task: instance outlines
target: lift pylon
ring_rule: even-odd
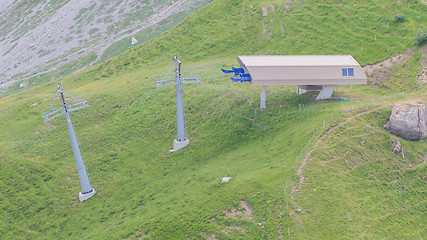
[[[157,83],[157,87],[162,87],[166,86],[175,85],[176,87],[176,99],[177,133],[177,137],[178,138],[174,139],[172,152],[178,151],[183,148],[189,144],[189,140],[187,138],[185,114],[184,96],[183,89],[183,84],[196,84],[203,83],[189,71],[181,61],[179,60],[177,54],[173,59],[172,63],[168,66],[172,66],[166,74],[167,68],[165,73],[160,76],[159,80],[153,83]],[[183,78],[181,72],[182,66],[190,73],[191,77],[187,78]],[[166,79],[169,75],[172,69],[174,69],[175,77],[174,79]]]
[[[86,168],[84,160],[82,156],[76,134],[74,130],[73,125],[71,119],[70,112],[87,107],[89,107],[84,100],[79,99],[70,93],[66,91],[58,83],[58,89],[57,94],[54,99],[49,110],[42,115],[43,118],[45,118],[45,123],[59,116],[64,115],[66,122],[70,139],[75,160],[80,182],[81,186],[81,192],[79,192],[79,200],[83,201],[91,197],[96,193],[93,187],[90,182],[88,172]],[[73,99],[78,102],[67,106],[64,95],[64,91]],[[61,102],[62,107],[54,109],[53,108],[55,101],[58,96]]]

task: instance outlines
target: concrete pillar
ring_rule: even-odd
[[[267,86],[263,85],[262,87],[261,96],[260,109],[265,109],[266,107],[266,90]]]

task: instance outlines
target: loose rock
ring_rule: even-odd
[[[398,154],[400,152],[401,148],[401,143],[396,139],[392,141],[393,145],[394,145],[394,149],[391,151],[395,154]]]
[[[132,36],[131,43],[133,45],[134,45],[138,43],[138,41],[133,37]]]
[[[392,133],[397,135],[405,139],[412,140],[418,139],[420,140],[427,137],[427,104],[421,104],[417,105],[397,105],[393,107],[391,115],[389,121],[383,126]]]
[[[231,177],[223,177],[221,181],[221,183],[225,183],[230,181]]]
[[[23,83],[22,81],[19,87],[21,89],[22,89],[28,86],[30,84],[28,83],[27,83],[23,81]]]

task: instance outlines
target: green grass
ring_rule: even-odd
[[[409,92],[414,89],[419,89],[423,88],[423,83],[418,78],[418,74],[422,71],[424,62],[427,62],[427,56],[424,55],[423,52],[427,52],[421,48],[416,51],[413,55],[409,61],[405,62],[400,66],[396,66],[392,67],[391,75],[388,81],[380,86],[383,90],[393,93],[400,92]]]
[[[415,36],[415,41],[417,45],[422,46],[426,43],[427,43],[427,32],[426,30],[422,30],[418,32]]]
[[[138,44],[136,46],[154,38],[164,32],[170,29],[175,26],[180,22],[185,19],[186,15],[184,14],[175,14],[160,22],[154,27],[147,28],[143,30],[137,32],[131,37],[127,37],[114,43],[109,47],[105,50],[103,54],[98,61],[98,63],[103,62],[124,52],[133,47],[135,47],[130,45],[130,43],[133,36],[138,40]]]
[[[135,47],[130,45],[131,39],[134,36],[139,42],[136,46],[141,44],[154,38],[166,31],[169,30],[185,19],[190,14],[204,6],[209,1],[205,0],[203,1],[199,1],[183,12],[175,14],[173,14],[161,21],[157,24],[151,27],[135,32],[132,36],[126,37],[114,43],[105,50],[103,54],[98,61],[99,64],[126,51],[129,49]],[[126,17],[126,22],[122,22],[111,26],[110,29],[111,32],[118,31],[127,25],[131,25],[133,20],[140,20],[141,18],[140,14],[136,11],[128,14],[130,15]],[[147,12],[143,14],[145,15],[152,14]]]
[[[101,39],[101,29],[98,27],[89,27],[96,23],[110,23],[115,15],[119,14],[121,20],[109,26],[107,35],[115,35],[115,41],[125,34],[135,33],[141,43],[157,36],[166,30],[171,28],[181,21],[190,14],[207,4],[208,0],[197,1],[190,6],[180,9],[178,9],[179,13],[173,14],[148,29],[145,28],[153,21],[154,10],[158,11],[168,7],[173,2],[170,0],[161,0],[161,1],[126,3],[122,0],[118,1],[104,0],[94,2],[87,8],[76,8],[80,11],[75,17],[76,25],[70,27],[66,30],[71,30],[67,36],[61,37],[62,40],[67,43],[76,38],[83,38],[85,32],[90,35],[90,39],[79,40],[81,46],[71,49],[66,53],[55,59],[50,59],[48,63],[26,72],[17,74],[12,78],[18,78],[23,75],[26,78],[39,74],[46,69],[55,73],[51,64],[56,64],[55,68],[62,65],[62,60],[70,55],[75,53],[88,46],[95,46]],[[0,31],[5,37],[1,40],[6,41],[7,34],[12,34],[10,42],[14,42],[30,32],[40,24],[49,20],[60,9],[70,2],[69,0],[59,0],[51,1],[41,10],[36,10],[43,5],[42,1],[36,0],[32,1],[24,0],[19,0],[18,3],[13,4],[8,11],[3,13],[4,24],[0,25]],[[130,38],[126,37],[108,48],[104,53],[100,52],[100,56],[97,63],[104,61],[125,51],[130,48]],[[51,51],[40,50],[38,53],[39,57],[49,54]],[[16,44],[3,53],[3,56],[7,56],[15,47]],[[126,7],[132,7],[131,11],[125,13]],[[6,21],[9,19],[16,19],[16,21]],[[164,12],[157,17],[163,17]],[[53,44],[54,38],[48,44]],[[81,58],[87,58],[91,56],[84,56]],[[127,29],[126,33],[122,29]],[[18,67],[18,63],[13,66]]]
[[[55,82],[62,77],[66,76],[83,68],[92,64],[97,58],[96,52],[91,52],[86,56],[78,60],[74,60],[67,63],[61,66],[55,70],[29,78],[24,82],[30,83],[29,88],[36,84],[42,84],[50,81]],[[18,82],[12,86],[4,93],[1,95],[6,96],[22,91],[19,86],[21,82]]]
[[[390,80],[385,84],[393,88],[397,89],[397,92],[407,91],[411,89],[420,88],[422,87],[421,83],[417,82],[418,73],[422,70],[421,63],[422,55],[420,52],[416,52],[408,64],[404,64],[401,68],[404,69],[395,69],[393,75]]]
[[[150,56],[150,63],[159,64],[155,59],[178,52],[184,56],[190,56],[195,61],[213,57],[226,57],[244,54],[351,54],[362,64],[376,62],[404,51],[413,46],[413,37],[418,30],[423,28],[425,24],[409,16],[419,15],[426,18],[426,6],[419,3],[412,3],[412,9],[406,9],[404,3],[400,4],[390,3],[386,1],[366,1],[356,4],[351,0],[338,5],[333,1],[320,4],[313,2],[296,9],[289,14],[283,14],[285,5],[278,3],[274,4],[276,10],[263,18],[261,9],[262,5],[273,2],[268,1],[252,3],[248,1],[227,1],[223,0],[213,2],[186,20],[177,27],[152,41],[132,50],[127,54],[113,60],[113,64],[121,66],[129,63],[125,62],[134,59],[131,67],[138,67],[145,64],[143,56]],[[408,15],[408,21],[398,25],[391,24],[393,14],[397,9]],[[269,34],[274,40],[267,39]],[[262,33],[265,25],[266,32]]]
[[[175,133],[174,106],[173,90],[151,89],[145,92],[155,96],[156,101],[144,104],[149,98],[143,98],[118,106],[114,105],[109,109],[101,109],[99,113],[119,108],[105,116],[84,118],[83,111],[73,115],[97,194],[92,200],[72,206],[79,190],[71,153],[62,119],[54,121],[54,129],[33,143],[9,155],[4,159],[15,159],[16,155],[25,154],[17,161],[2,163],[4,183],[2,187],[11,199],[16,199],[23,211],[15,211],[15,204],[3,201],[5,223],[13,228],[1,234],[5,236],[18,235],[37,238],[43,235],[53,238],[64,236],[79,238],[93,234],[99,238],[111,237],[120,238],[135,233],[135,227],[156,238],[179,237],[201,237],[200,231],[214,233],[228,225],[240,227],[248,231],[241,236],[251,237],[250,231],[259,236],[277,237],[277,232],[265,232],[252,221],[231,221],[223,218],[223,211],[242,199],[249,202],[256,215],[271,214],[262,205],[269,201],[283,204],[283,193],[276,191],[284,182],[290,167],[286,160],[276,162],[275,158],[283,153],[282,139],[294,134],[289,129],[272,139],[282,127],[306,118],[304,114],[296,115],[295,103],[307,101],[303,97],[291,95],[289,101],[275,103],[274,96],[271,100],[271,112],[260,112],[255,115],[256,102],[252,105],[238,103],[246,102],[247,92],[244,88],[231,87],[227,84],[213,85],[206,83],[207,87],[188,87],[186,97],[188,120],[191,145],[184,150],[173,155],[168,153]],[[91,100],[92,109],[115,100],[104,100],[107,96],[121,90],[103,82],[104,92],[111,88],[113,92],[96,101],[100,96],[89,88],[77,95],[87,95]],[[49,218],[27,218],[27,216],[49,213],[60,216],[61,220],[46,224]],[[19,107],[28,104],[16,103],[18,109],[10,105],[8,117],[15,118],[22,112]],[[282,220],[276,216],[264,227],[274,229],[283,224]],[[219,185],[222,176],[233,176],[232,181],[227,185]],[[22,202],[19,194],[35,195],[32,201]],[[30,124],[28,128],[41,124],[38,111],[34,111],[34,121],[40,123]],[[78,230],[84,222],[90,223],[87,234]],[[280,109],[278,104],[290,103],[287,110],[277,114]],[[33,190],[46,187],[47,194],[37,195]],[[102,230],[105,222],[116,223],[107,231]],[[9,189],[14,181],[21,182],[18,189]],[[271,148],[269,155],[262,154],[265,147]],[[131,89],[140,83],[135,82],[126,84]],[[274,204],[270,210],[284,211]],[[11,135],[5,125],[2,134]],[[252,89],[252,98],[256,98],[257,89]],[[28,101],[41,101],[38,96]],[[85,206],[100,214],[90,213]],[[98,114],[89,110],[85,115]],[[32,205],[33,201],[44,203],[39,205]],[[294,141],[294,147],[298,146],[301,141]],[[8,174],[13,168],[20,171]],[[216,104],[222,104],[225,108],[217,108]],[[84,215],[75,219],[77,212]],[[277,91],[288,93],[286,88]],[[273,147],[269,146],[271,141],[275,142]],[[263,218],[255,219],[261,223]],[[307,108],[307,115],[312,111]],[[265,141],[258,141],[261,136]],[[112,202],[120,203],[117,207]],[[42,109],[40,105],[34,107]]]
[[[0,235],[6,239],[20,238],[33,239],[121,239],[205,239],[211,237],[222,239],[274,239],[287,238],[288,226],[295,239],[318,238],[358,238],[391,238],[393,234],[402,238],[423,236],[423,214],[422,185],[419,181],[424,165],[412,171],[408,164],[419,164],[419,155],[426,152],[425,143],[402,141],[408,158],[404,162],[391,153],[390,135],[381,127],[391,107],[383,108],[339,128],[312,152],[313,156],[304,172],[307,184],[302,188],[316,186],[316,194],[300,194],[293,197],[304,211],[288,218],[287,201],[291,210],[296,211],[290,197],[283,191],[291,192],[289,176],[295,179],[296,157],[312,149],[314,143],[328,128],[361,111],[378,105],[404,101],[426,101],[424,87],[418,92],[393,95],[381,89],[371,89],[367,86],[339,87],[338,96],[352,98],[352,103],[331,100],[312,103],[310,94],[297,96],[292,86],[268,87],[267,110],[259,110],[260,87],[231,83],[218,69],[236,64],[234,57],[239,54],[352,54],[361,63],[372,63],[412,47],[414,34],[421,25],[413,16],[426,14],[421,4],[411,1],[411,8],[407,10],[407,0],[399,4],[383,1],[368,1],[356,4],[352,0],[339,3],[333,1],[311,2],[284,15],[284,6],[278,1],[215,1],[167,32],[117,57],[82,72],[51,81],[47,77],[37,85],[0,97],[0,189]],[[64,87],[78,97],[86,98],[91,107],[71,113],[93,183],[98,194],[85,202],[78,202],[79,183],[65,125],[62,118],[43,124],[40,112],[49,105],[59,80],[64,81]],[[169,153],[176,132],[174,87],[156,88],[153,83],[169,63],[176,51],[190,70],[199,74],[204,84],[184,86],[189,146],[173,154]],[[392,195],[399,187],[387,183],[391,179],[387,172],[393,168],[400,170],[395,174],[406,173],[399,184],[410,190],[406,195]],[[245,201],[254,212],[251,218],[231,217],[226,213],[234,209],[244,213],[241,201]],[[385,25],[396,11],[406,15],[406,21],[398,26]],[[351,152],[347,161],[354,165],[361,163],[361,168],[350,170],[341,164],[345,151]],[[263,18],[261,6],[268,3],[275,6],[276,11]],[[261,35],[264,23],[275,41]],[[336,176],[345,179],[349,190],[343,188]],[[341,199],[351,200],[356,208],[350,209]],[[233,177],[229,183],[219,184],[223,176]],[[323,162],[330,158],[338,159],[331,166]],[[330,215],[329,206],[337,207],[338,213]],[[417,63],[415,59],[408,71],[415,71]],[[374,43],[372,34],[383,32]],[[285,32],[281,31],[279,20],[283,20]],[[389,208],[381,206],[386,196]],[[373,225],[364,228],[362,219]],[[320,173],[326,177],[315,182]],[[360,52],[360,42],[366,43]],[[360,145],[360,138],[368,143]],[[365,153],[373,156],[365,159]],[[362,185],[356,185],[362,177]]]
[[[427,150],[427,144],[417,141],[408,141],[399,139],[404,150],[405,159],[401,154],[393,154],[391,140],[397,138],[382,127],[392,108],[388,105],[373,112],[354,119],[345,124],[338,127],[323,139],[315,149],[304,170],[305,181],[294,200],[296,204],[292,207],[294,214],[291,218],[294,226],[292,233],[296,239],[330,239],[338,236],[342,239],[422,239],[426,234],[425,224],[426,220],[424,215],[426,203],[425,196],[425,154]]]

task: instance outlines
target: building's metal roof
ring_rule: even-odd
[[[307,66],[360,66],[354,59],[351,55],[269,55],[265,55],[263,56],[238,56],[238,61],[247,67],[265,67],[269,66],[274,67],[289,67],[296,66],[300,67]]]
[[[361,67],[351,55],[274,55],[270,56],[240,56],[236,58],[245,72],[249,74],[253,85],[325,85],[348,84],[367,84],[367,79]],[[352,75],[343,75],[348,69],[352,69]]]

